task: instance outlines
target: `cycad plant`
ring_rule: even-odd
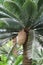
[[[36,38],[36,36],[38,37],[39,33],[40,35],[43,35],[43,0],[4,0],[3,5],[0,6],[0,29],[1,31],[0,31],[1,34],[4,34],[0,37],[1,39],[10,38],[13,36],[17,35],[19,31],[24,30],[24,32],[26,32],[26,40],[25,40],[25,43],[23,44],[23,57],[25,58],[23,59],[23,65],[31,65],[32,64],[32,59],[31,58],[33,58],[31,56],[32,55],[32,44],[34,39]],[[3,45],[2,43],[0,43],[1,45]],[[22,35],[22,32],[21,35]],[[6,33],[6,34],[5,33]],[[38,33],[38,34],[37,33]],[[37,35],[36,35],[37,34]]]

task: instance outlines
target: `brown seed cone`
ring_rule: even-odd
[[[24,44],[26,40],[26,36],[27,36],[25,31],[24,30],[23,28],[18,34],[17,38],[16,36],[17,42],[19,45],[23,45]]]

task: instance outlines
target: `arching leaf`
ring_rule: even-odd
[[[39,0],[38,3],[38,10],[40,10],[40,8],[43,4],[43,0]]]
[[[38,18],[37,18],[35,23],[34,24],[33,28],[39,28],[43,26],[43,12],[41,12],[41,13]]]
[[[33,14],[37,11],[34,10],[37,10],[37,5],[36,7],[35,3],[30,0],[29,0],[25,2],[23,6],[23,9],[26,14],[31,17],[33,15],[35,15]]]
[[[12,30],[17,31],[23,28],[21,24],[20,26],[20,23],[17,23],[19,22],[14,19],[8,18],[4,18],[0,20],[0,28],[8,29]]]
[[[5,8],[7,9],[13,14],[17,17],[19,17],[21,13],[21,9],[17,3],[10,1],[5,1],[4,4]]]
[[[10,17],[14,18],[18,20],[19,19],[5,8],[6,7],[0,6],[0,11],[10,16]]]
[[[39,0],[31,0],[37,5]]]
[[[0,20],[0,28],[6,28],[8,26],[2,21],[4,20]]]
[[[36,22],[33,23],[33,26],[31,28],[35,29],[39,34],[43,35],[42,31],[43,32],[43,13],[41,14],[41,16],[38,17],[38,18],[36,19]],[[42,33],[42,34],[41,33]]]
[[[37,29],[36,31],[41,35],[43,36],[43,29]]]
[[[32,23],[32,20],[30,23],[29,19],[31,20],[31,19],[35,18],[36,13],[37,11],[37,7],[35,3],[30,0],[28,0],[24,3],[23,7],[24,15],[24,23],[26,24],[27,23],[29,27],[29,24]]]
[[[25,1],[26,0],[13,0],[11,1],[15,2],[22,7]]]
[[[7,32],[5,33],[0,33],[0,40],[7,38],[12,39],[12,37],[13,37],[17,36],[17,32]]]
[[[9,18],[11,17],[6,14],[2,12],[0,12],[0,18]]]
[[[38,12],[37,17],[36,15],[36,20],[42,15],[43,11],[43,6],[41,6],[39,11]]]

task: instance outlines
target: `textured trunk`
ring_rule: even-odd
[[[32,53],[32,45],[33,35],[33,31],[30,31],[29,33],[27,42],[23,45],[23,53],[24,57],[23,61],[23,65],[32,65],[32,61],[31,57]]]
[[[23,56],[24,54],[23,65],[32,65],[32,59],[28,59],[27,53],[26,50],[24,50],[23,54],[24,52]],[[23,49],[26,49],[26,46],[22,46],[25,48]]]

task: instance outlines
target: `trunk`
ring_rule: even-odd
[[[23,65],[32,65],[32,59],[28,59],[27,53],[26,50],[24,50],[23,54],[24,52],[23,56],[24,54],[23,58],[24,57],[23,61]],[[24,49],[25,49],[26,49],[25,45],[24,47],[23,45]]]
[[[23,58],[24,57],[23,61],[23,65],[32,65],[32,57],[31,59],[32,53],[32,45],[33,35],[33,31],[30,31],[28,35],[28,40],[27,41],[23,46],[23,56],[24,54]]]

